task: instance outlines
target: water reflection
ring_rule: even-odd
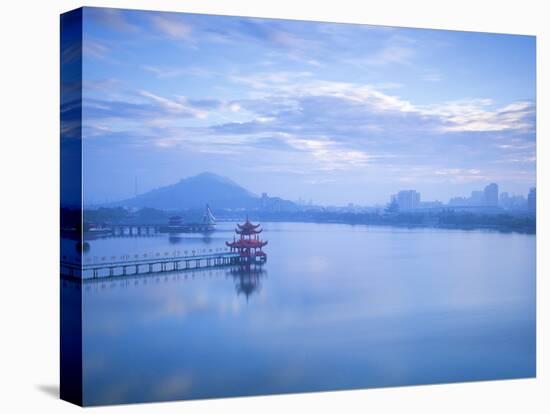
[[[169,237],[168,239],[170,244],[179,244],[183,242],[184,238],[178,235],[169,235]]]
[[[145,287],[161,283],[188,281],[191,282],[198,279],[213,279],[213,278],[233,280],[235,289],[237,296],[243,294],[248,302],[250,296],[256,292],[261,291],[261,280],[267,277],[267,272],[261,265],[245,264],[223,269],[204,269],[190,270],[175,272],[168,272],[160,274],[130,275],[126,277],[119,277],[115,279],[104,279],[100,278],[94,279],[86,279],[83,283],[85,292],[99,292],[109,289],[119,288],[122,289],[134,287]],[[63,280],[64,285],[80,286],[81,282],[68,277]]]
[[[245,264],[231,269],[228,273],[235,280],[235,288],[237,295],[244,294],[248,303],[249,296],[261,289],[261,279],[267,276],[267,272],[260,266],[252,264]]]
[[[168,240],[170,244],[180,244],[186,241],[187,240],[189,240],[189,236],[182,233],[183,234],[171,234],[168,236]],[[207,245],[211,244],[214,240],[211,233],[209,232],[207,233],[199,233],[202,237],[200,238],[201,242],[205,245]]]
[[[86,404],[99,404],[249,395],[526,377],[535,375],[535,237],[524,235],[418,229],[393,229],[356,226],[284,223],[264,223],[270,242],[270,260],[261,268],[233,267],[162,273],[83,283],[83,357],[84,399]],[[131,253],[192,254],[221,248],[235,226],[228,222],[212,234],[212,245],[207,247],[201,234],[185,234],[180,246],[170,246],[169,236],[140,238],[109,238],[91,242],[91,253],[84,253],[85,261]]]
[[[213,240],[212,234],[210,233],[203,233],[202,235],[202,239],[201,239],[204,244],[211,244]]]

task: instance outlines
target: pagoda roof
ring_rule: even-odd
[[[260,226],[260,224],[254,224],[249,221],[248,216],[244,224],[237,224],[237,227],[236,232],[239,234],[256,234],[262,231],[261,230],[257,230]]]
[[[263,229],[256,230],[252,229],[252,230],[247,229],[239,230],[241,229],[236,229],[235,231],[237,234],[244,235],[260,234],[263,230]]]
[[[242,248],[259,248],[264,246],[268,244],[268,241],[252,240],[241,239],[234,241],[230,242],[226,242],[227,247]]]

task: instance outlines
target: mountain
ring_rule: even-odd
[[[140,208],[147,207],[167,210],[201,208],[208,204],[218,209],[223,208],[255,208],[260,206],[260,198],[228,178],[207,172],[198,175],[183,179],[175,184],[155,189],[130,199],[115,203],[116,206],[135,207]]]

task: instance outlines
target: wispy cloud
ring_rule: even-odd
[[[139,127],[157,148],[180,148],[203,154],[230,155],[256,148],[267,154],[262,170],[277,170],[298,173],[359,171],[372,164],[383,165],[397,158],[414,163],[416,158],[427,160],[441,153],[443,148],[456,150],[445,154],[446,159],[471,157],[472,167],[452,169],[437,169],[420,173],[413,168],[408,168],[407,173],[399,175],[398,180],[445,178],[450,182],[472,182],[489,177],[475,166],[477,158],[492,148],[502,151],[513,144],[501,134],[532,127],[532,103],[520,102],[495,109],[493,101],[486,99],[465,100],[427,106],[417,105],[371,85],[321,80],[309,72],[282,72],[278,71],[244,76],[235,74],[229,75],[231,81],[261,92],[258,97],[228,101],[209,98],[198,100],[179,95],[166,96],[146,90],[140,90],[134,102],[85,100],[85,112],[90,120],[118,116],[118,121],[111,120],[109,125],[116,131]],[[87,130],[87,136],[92,137],[113,134],[112,130],[102,130],[96,120],[96,130]],[[499,139],[489,140],[484,136],[475,137],[462,134],[500,132]],[[515,154],[506,158],[507,162],[529,159],[530,153]],[[186,126],[186,120],[201,120],[201,125]],[[526,145],[521,141],[513,145]]]
[[[444,123],[442,129],[446,131],[493,131],[516,130],[528,130],[534,127],[532,120],[529,118],[535,113],[534,106],[531,102],[516,102],[493,110],[485,109],[493,103],[489,100],[474,100],[466,101],[452,102],[421,109],[422,113],[440,116]]]
[[[89,57],[97,58],[98,59],[102,59],[106,58],[110,50],[110,49],[107,45],[100,41],[87,38],[84,38],[82,44],[83,52],[84,56]]]
[[[151,16],[151,21],[153,25],[157,30],[166,35],[172,38],[177,39],[189,39],[192,32],[192,26],[185,22],[183,17],[171,15],[156,14]]]
[[[481,131],[525,130],[533,127],[532,117],[534,113],[534,105],[530,102],[525,101],[512,103],[500,108],[488,109],[494,103],[489,99],[478,99],[464,100],[431,105],[417,105],[396,95],[389,94],[372,85],[321,80],[314,78],[310,72],[271,72],[245,76],[230,75],[230,80],[246,84],[255,89],[263,89],[274,95],[283,95],[298,100],[306,96],[329,97],[338,98],[344,101],[352,101],[362,103],[369,106],[372,111],[412,113],[424,118],[429,117],[434,121],[433,128],[448,132]]]
[[[165,66],[143,65],[142,69],[152,74],[159,79],[168,79],[183,76],[191,76],[201,78],[206,78],[214,76],[215,72],[211,70],[203,68],[193,67],[175,67]]]
[[[437,72],[431,71],[422,76],[422,79],[428,82],[440,82],[443,80],[443,76],[439,73]]]
[[[282,134],[283,140],[292,147],[311,155],[315,163],[318,165],[319,169],[327,171],[346,170],[365,165],[369,160],[369,156],[365,152],[347,148],[340,143],[331,140],[327,138],[315,139],[309,139],[297,138],[286,134]]]
[[[364,59],[363,62],[369,65],[377,65],[400,64],[408,64],[415,53],[413,48],[407,46],[399,45],[391,45],[386,47],[369,57]]]
[[[139,26],[130,22],[125,16],[128,14],[128,11],[112,8],[94,8],[86,8],[86,15],[93,19],[96,23],[113,30],[124,32],[132,33],[134,34],[140,30]]]
[[[159,67],[148,65],[144,65],[142,68],[146,71],[154,74],[157,78],[162,79],[177,77],[186,74],[186,69],[176,68]]]
[[[362,66],[375,66],[398,65],[402,65],[411,66],[416,55],[415,41],[408,37],[404,36],[393,35],[386,39],[379,48],[363,56],[356,56],[346,59],[346,62],[353,65]]]

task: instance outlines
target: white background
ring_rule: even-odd
[[[84,3],[68,0],[40,1],[4,0],[0,14],[0,75],[0,141],[1,145],[0,220],[0,410],[5,413],[75,412],[78,408],[55,398],[58,387],[59,306],[58,260],[59,140],[58,108],[59,14],[82,5],[120,7],[343,22],[529,34],[537,35],[538,59],[538,188],[538,365],[538,379],[340,392],[136,405],[87,409],[87,412],[207,413],[219,411],[245,413],[272,412],[354,412],[445,413],[483,412],[538,413],[549,400],[548,333],[548,284],[543,280],[549,269],[549,221],[544,206],[548,206],[548,157],[550,58],[550,12],[543,9],[546,1],[464,0],[403,0],[363,1],[339,0],[330,2],[289,0],[210,0],[137,0],[88,1]]]

